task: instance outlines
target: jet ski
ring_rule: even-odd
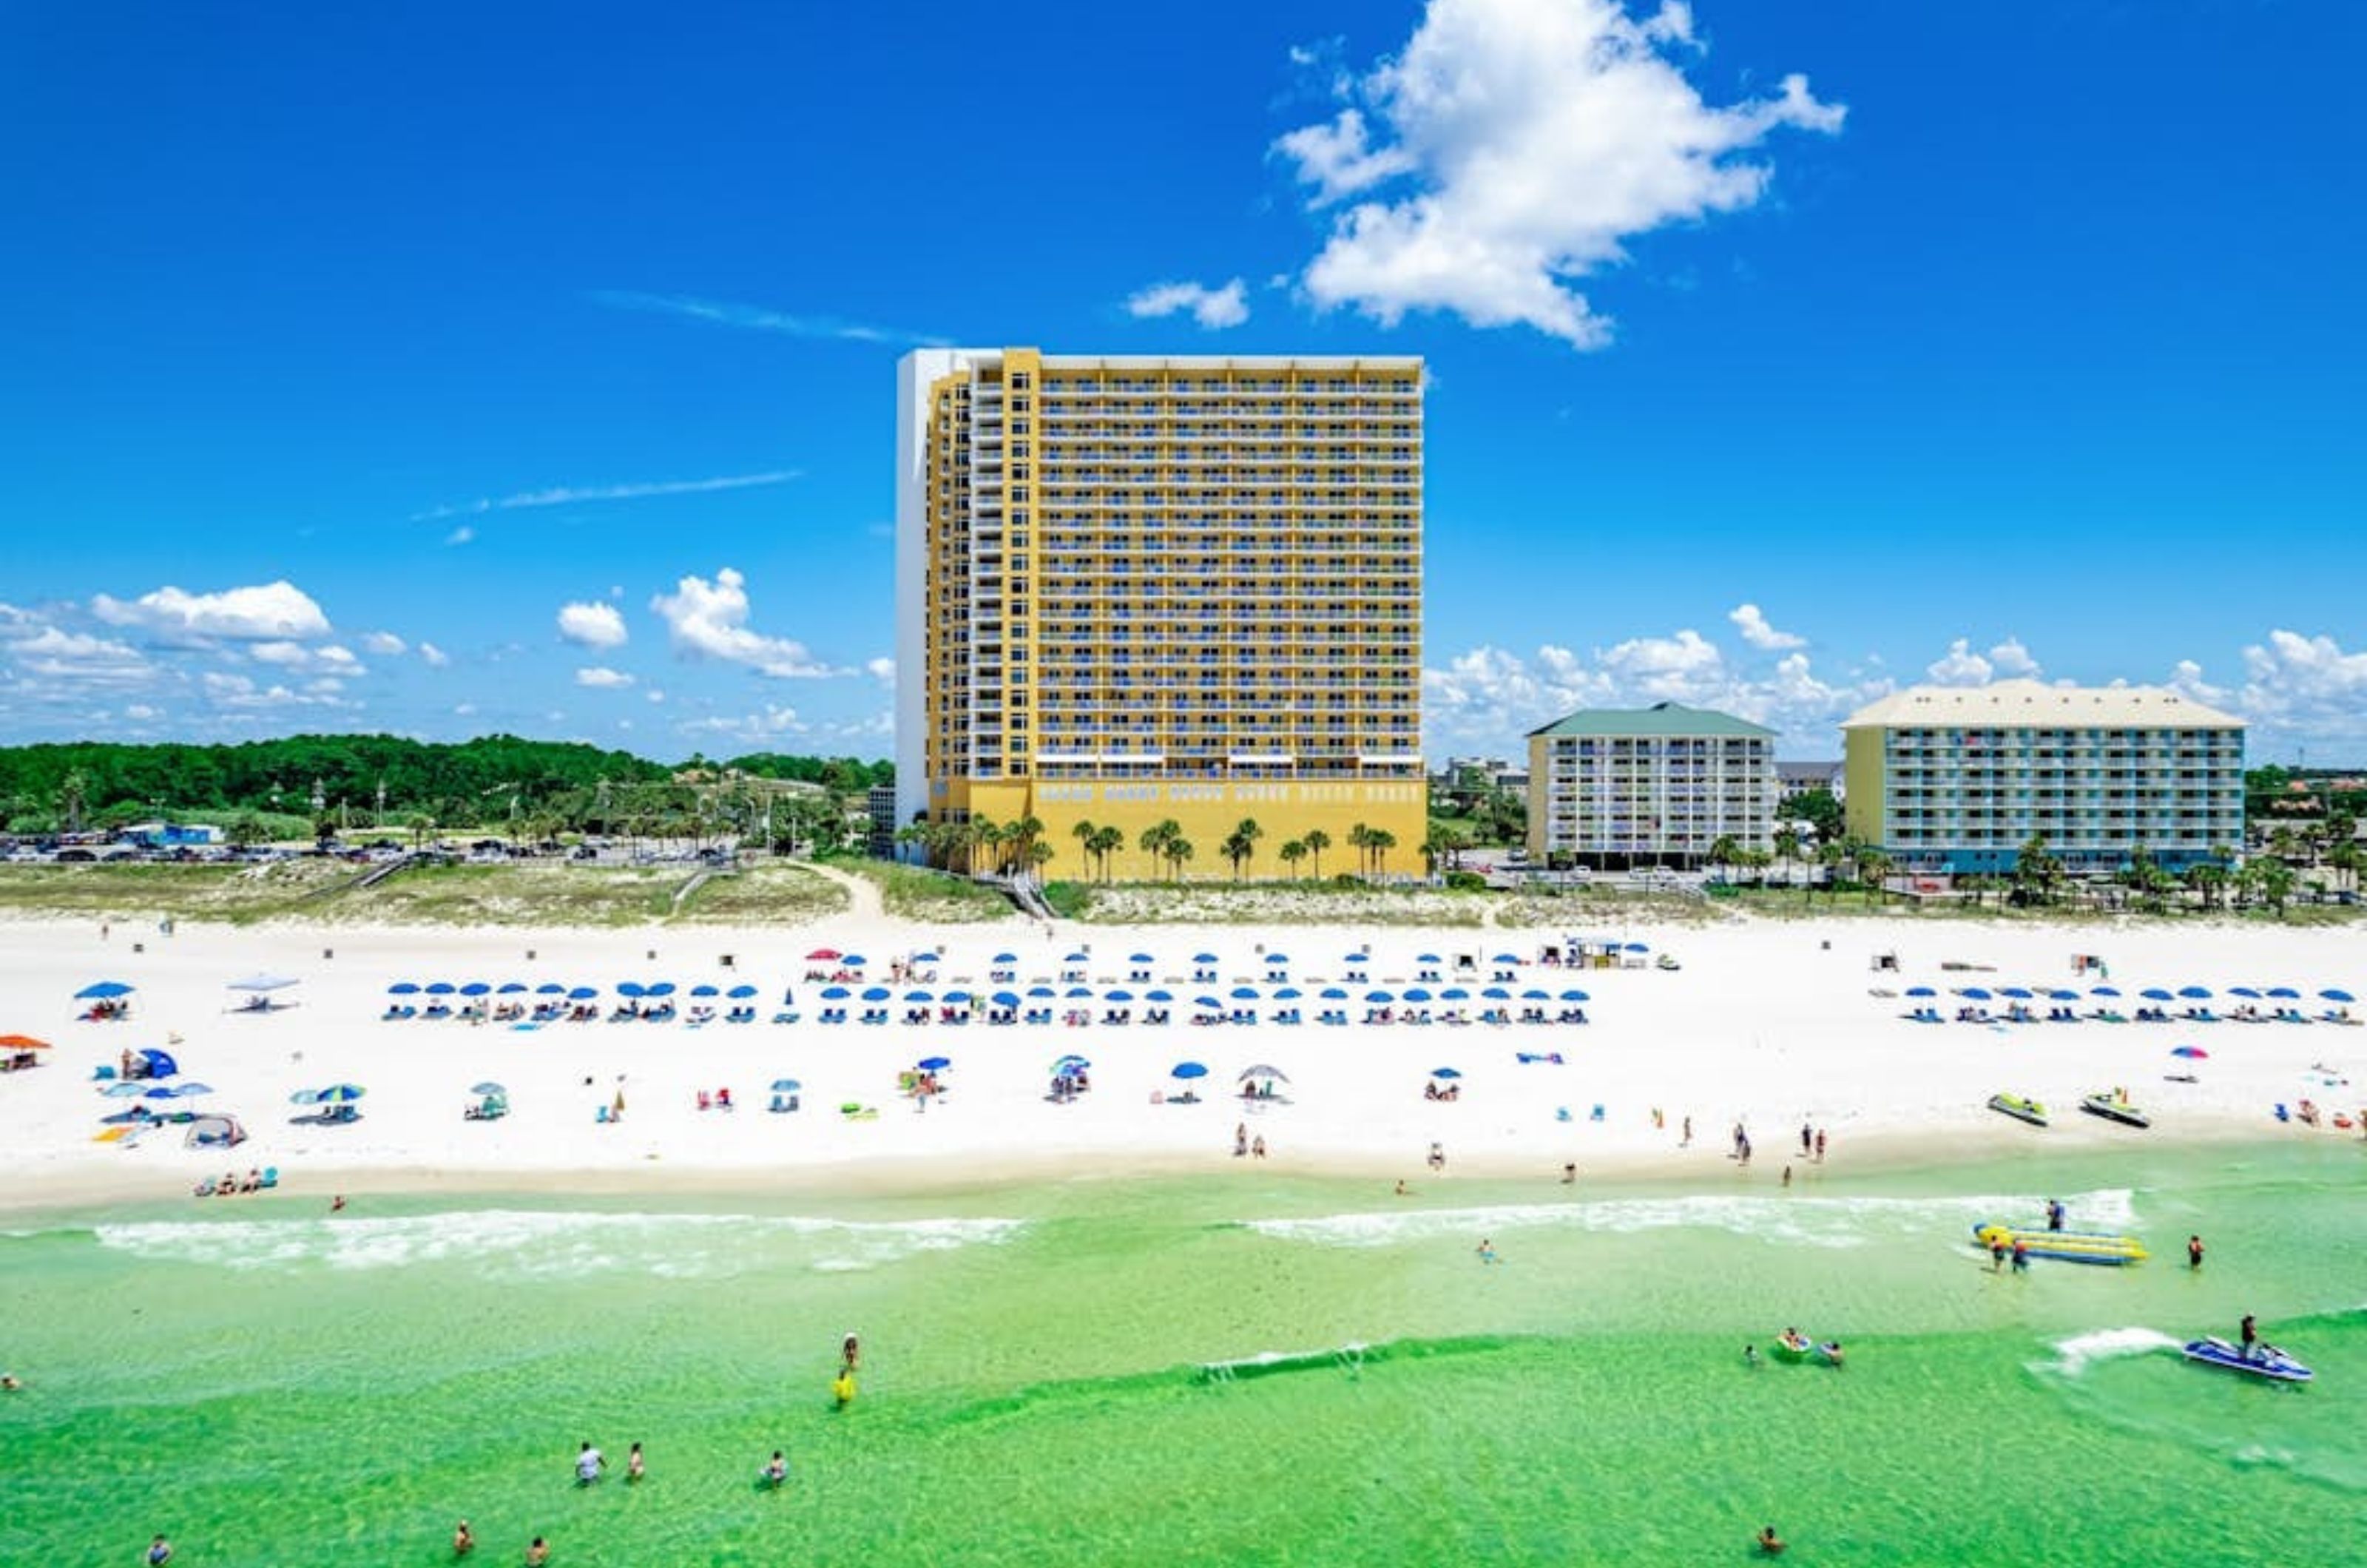
[[[2308,1382],[2314,1379],[2314,1371],[2280,1349],[2264,1343],[2256,1344],[2248,1356],[2242,1348],[2212,1336],[2187,1343],[2180,1352],[2187,1359],[2266,1380],[2291,1382]]]

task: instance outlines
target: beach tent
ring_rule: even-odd
[[[176,1076],[179,1070],[176,1059],[164,1050],[151,1048],[136,1053],[146,1067],[146,1076],[152,1079]]]
[[[1255,1079],[1269,1079],[1281,1082],[1289,1082],[1288,1077],[1278,1068],[1272,1066],[1260,1064],[1244,1068],[1236,1080],[1240,1082],[1247,1082]]]
[[[222,1115],[210,1115],[198,1118],[189,1124],[185,1140],[186,1146],[196,1148],[228,1148],[244,1141],[246,1134],[236,1117]]]
[[[245,992],[266,993],[294,986],[300,983],[296,978],[275,975],[259,973],[228,983],[227,989]]]

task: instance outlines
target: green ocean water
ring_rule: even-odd
[[[515,1562],[537,1533],[562,1565],[816,1562],[1748,1562],[1751,1533],[1771,1522],[1793,1543],[1788,1563],[2367,1563],[2367,1148],[2326,1138],[2235,1151],[2156,1152],[1867,1178],[1825,1168],[1790,1190],[1429,1181],[1400,1200],[1382,1183],[1288,1180],[1251,1166],[1204,1179],[1068,1184],[929,1200],[758,1195],[727,1201],[367,1201],[334,1219],[296,1197],[15,1220],[0,1229],[0,1360],[28,1381],[0,1402],[0,1563],[130,1563],[161,1529],[187,1564],[447,1562],[453,1521],[472,1520],[482,1562]],[[1976,1218],[2034,1221],[2046,1196],[2070,1203],[2074,1228],[2135,1229],[2159,1256],[2132,1270],[2043,1264],[1999,1276],[1966,1243]],[[2309,1389],[2270,1387],[2183,1363],[2169,1347],[2249,1313],[2320,1375]],[[1744,1365],[1740,1348],[1791,1324],[1849,1347],[1845,1370]],[[845,1330],[866,1347],[858,1400],[835,1412],[828,1387]],[[610,1455],[610,1480],[579,1490],[571,1461],[586,1438]],[[775,1447],[790,1455],[792,1482],[776,1494],[753,1483]],[[632,1441],[646,1444],[649,1480],[620,1479]],[[2212,1247],[2199,1275],[2182,1264],[2191,1230]]]

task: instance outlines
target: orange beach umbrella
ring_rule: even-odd
[[[20,1034],[0,1035],[0,1051],[23,1051],[51,1049],[51,1043]]]

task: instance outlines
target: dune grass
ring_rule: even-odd
[[[0,864],[0,914],[45,919],[85,918],[113,922],[156,921],[247,923],[297,913],[317,896],[326,895],[357,875],[357,868],[340,862],[307,860],[251,866],[168,863]]]
[[[852,901],[844,888],[804,868],[787,865],[761,865],[730,875],[719,875],[707,882],[685,904],[675,918],[677,923],[698,925],[794,925],[845,912]]]

